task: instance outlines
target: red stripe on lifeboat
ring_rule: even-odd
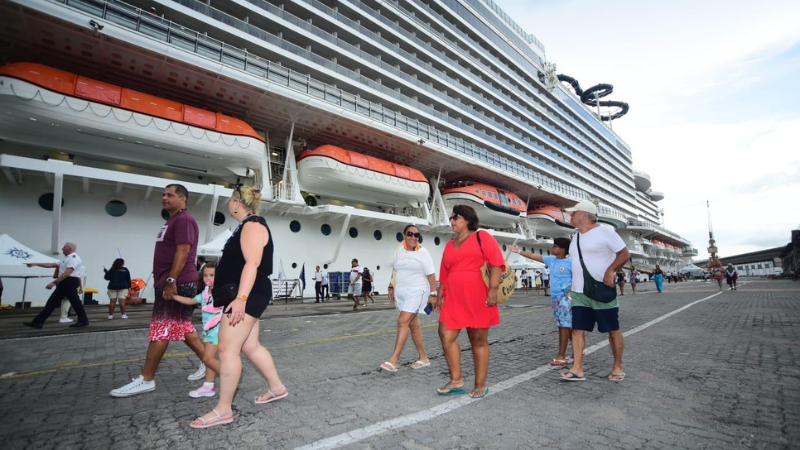
[[[503,195],[508,199],[508,204],[502,204],[500,197],[501,190],[495,187],[485,184],[467,181],[459,181],[450,187],[444,190],[442,194],[457,193],[462,193],[471,195],[477,197],[486,203],[489,203],[501,208],[507,208],[515,211],[519,213],[526,211],[525,202],[518,196],[512,192],[502,191]]]
[[[252,137],[263,142],[264,140],[251,126],[242,120],[154,96],[35,63],[20,62],[8,64],[0,67],[0,74],[19,79],[65,95],[75,97],[169,120],[216,131],[226,134]]]
[[[353,151],[344,149],[331,145],[324,145],[311,150],[305,149],[298,155],[297,162],[307,157],[316,156],[328,157],[344,164],[362,168],[392,176],[417,182],[428,182],[427,178],[420,171],[407,166],[397,164]]]
[[[535,215],[546,215],[552,218],[561,225],[569,225],[571,214],[562,210],[561,208],[553,205],[533,205],[527,212],[528,216]]]

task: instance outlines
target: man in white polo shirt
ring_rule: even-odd
[[[33,328],[41,329],[45,321],[61,303],[62,299],[67,298],[78,316],[78,322],[69,327],[82,327],[89,324],[85,310],[78,295],[78,290],[81,284],[80,279],[83,274],[82,261],[76,252],[77,247],[74,243],[68,242],[61,248],[65,257],[60,264],[52,263],[38,263],[26,264],[30,267],[36,266],[48,268],[59,268],[59,276],[45,287],[49,289],[56,288],[49,298],[44,308],[32,321],[22,323]]]

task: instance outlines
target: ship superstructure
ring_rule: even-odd
[[[123,231],[133,227],[145,242],[160,220],[156,191],[172,179],[187,183],[196,196],[190,203],[208,241],[227,228],[224,204],[237,177],[254,177],[268,186],[265,207],[278,240],[304,242],[276,256],[291,274],[298,273],[302,264],[343,270],[352,256],[375,267],[376,285],[381,287],[398,226],[415,222],[431,239],[432,254],[439,254],[449,235],[443,189],[461,181],[489,185],[497,201],[565,207],[587,198],[599,203],[600,221],[617,229],[631,248],[632,262],[645,272],[655,264],[676,268],[696,253],[687,240],[661,227],[656,203],[664,195],[651,189],[649,175],[633,168],[630,148],[606,123],[621,114],[597,109],[611,90],[608,84],[579,91],[544,58],[544,46],[489,0],[340,1],[334,0],[23,0],[0,0],[2,61],[35,63],[246,121],[264,138],[263,163],[235,169],[234,176],[220,175],[218,160],[165,167],[147,160],[135,161],[135,141],[127,143],[124,164],[116,154],[126,136],[107,131],[90,149],[63,149],[2,129],[2,123],[28,123],[33,133],[84,133],[80,126],[36,124],[22,111],[1,119],[3,189],[18,195],[3,197],[2,206],[21,213],[0,219],[2,228],[22,242],[46,238],[39,250],[57,250],[64,239],[89,242],[101,239],[113,248],[111,237],[80,230],[78,216],[104,222],[112,218]],[[429,200],[383,205],[366,199],[362,205],[351,195],[338,197],[320,188],[327,180],[304,184],[295,159],[304,151],[328,145],[420,171],[431,184]],[[557,233],[570,233],[569,227],[547,227],[519,212],[512,220],[499,220],[492,231],[503,244],[515,243],[545,253]],[[117,200],[136,213],[111,216],[106,205]],[[139,272],[147,271],[148,256],[130,256]],[[33,225],[17,222],[28,213],[39,220]],[[52,193],[48,210],[36,202]],[[20,94],[7,88],[6,97],[19,102]],[[96,259],[107,258],[92,244]]]

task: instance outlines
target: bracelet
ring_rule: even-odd
[[[393,286],[390,286],[386,289],[391,290],[395,289],[394,288]]]
[[[236,296],[235,299],[240,299],[244,301],[242,302],[246,302],[248,298],[248,296],[243,294],[240,294]]]

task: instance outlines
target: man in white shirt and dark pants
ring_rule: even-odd
[[[76,247],[75,243],[68,242],[61,248],[65,257],[60,264],[52,263],[38,263],[28,264],[29,267],[37,266],[48,268],[59,268],[59,276],[45,287],[49,289],[56,288],[49,298],[43,310],[30,322],[24,322],[24,325],[34,328],[41,329],[45,321],[61,303],[62,299],[67,298],[78,317],[78,321],[69,327],[82,327],[90,324],[83,305],[78,295],[78,290],[81,284],[80,280],[83,275],[82,259],[76,253]]]
[[[324,298],[322,292],[322,288],[323,276],[319,266],[316,266],[316,271],[314,275],[315,285],[315,294],[316,298],[315,303],[319,303],[321,300],[324,301]]]
[[[597,223],[597,206],[589,200],[582,200],[575,207],[566,209],[573,214],[570,223],[579,231],[572,239],[569,251],[572,261],[572,272],[573,280],[571,291],[573,325],[572,337],[574,361],[568,372],[560,374],[563,381],[585,381],[583,369],[583,351],[585,347],[585,332],[593,332],[596,323],[599,333],[608,333],[610,346],[614,359],[611,373],[607,376],[608,381],[621,382],[625,377],[622,366],[624,343],[618,319],[619,303],[618,298],[606,303],[595,300],[584,294],[585,285],[593,280],[584,280],[584,273],[581,261],[581,254],[586,268],[593,279],[615,290],[615,274],[629,258],[629,252],[619,235],[611,228]]]

